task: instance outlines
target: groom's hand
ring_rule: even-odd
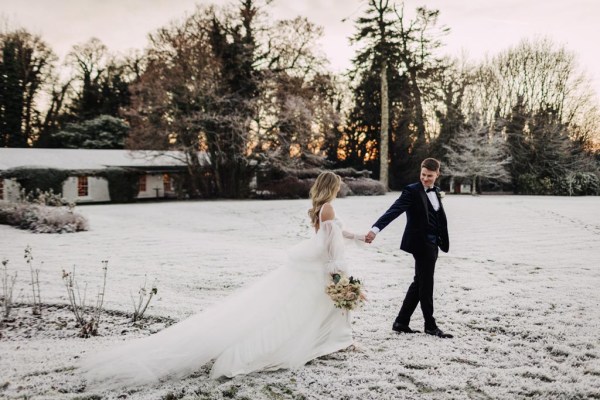
[[[376,235],[373,231],[369,231],[367,235],[365,237],[365,242],[368,243],[373,243],[371,242],[375,239]]]

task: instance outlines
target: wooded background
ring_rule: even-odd
[[[323,29],[304,18],[275,21],[269,17],[269,6],[252,0],[241,0],[222,7],[199,6],[188,18],[151,31],[146,49],[116,55],[95,37],[75,46],[64,61],[59,59],[43,38],[20,28],[0,30],[0,147],[23,147],[182,150],[189,165],[188,193],[193,197],[246,197],[255,168],[343,168],[366,169],[393,191],[417,179],[421,159],[433,156],[443,161],[443,186],[463,179],[477,190],[500,190],[531,194],[600,194],[600,112],[589,78],[579,69],[576,54],[548,39],[524,40],[480,63],[440,56],[440,49],[450,28],[438,24],[439,11],[419,7],[414,18],[405,17],[403,2],[390,0],[369,0],[364,13],[356,18],[352,42],[359,45],[350,70],[338,75],[328,71],[326,55],[319,52],[316,45]],[[208,152],[211,161],[210,172],[199,168],[198,151]]]

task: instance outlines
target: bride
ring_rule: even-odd
[[[290,250],[288,262],[247,287],[239,290],[212,307],[148,337],[133,340],[100,353],[84,357],[81,366],[89,383],[98,388],[109,388],[150,384],[166,379],[183,378],[197,371],[203,364],[215,359],[210,375],[214,378],[285,368],[299,368],[312,359],[350,347],[353,342],[349,313],[336,308],[324,290],[332,272],[348,272],[344,256],[344,238],[364,241],[364,237],[343,231],[331,204],[340,189],[341,177],[327,170],[319,175],[310,191],[312,206],[308,213],[316,233],[313,237],[298,244]]]

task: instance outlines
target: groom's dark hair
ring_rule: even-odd
[[[431,171],[438,171],[440,170],[441,162],[436,159],[432,158],[428,158],[424,160],[423,160],[421,164],[421,168],[425,168]]]

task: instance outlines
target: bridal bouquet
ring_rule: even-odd
[[[347,310],[353,310],[363,303],[366,299],[362,289],[361,281],[351,276],[349,277],[342,273],[331,274],[331,280],[326,287],[326,292],[333,301],[336,308],[339,308]]]

